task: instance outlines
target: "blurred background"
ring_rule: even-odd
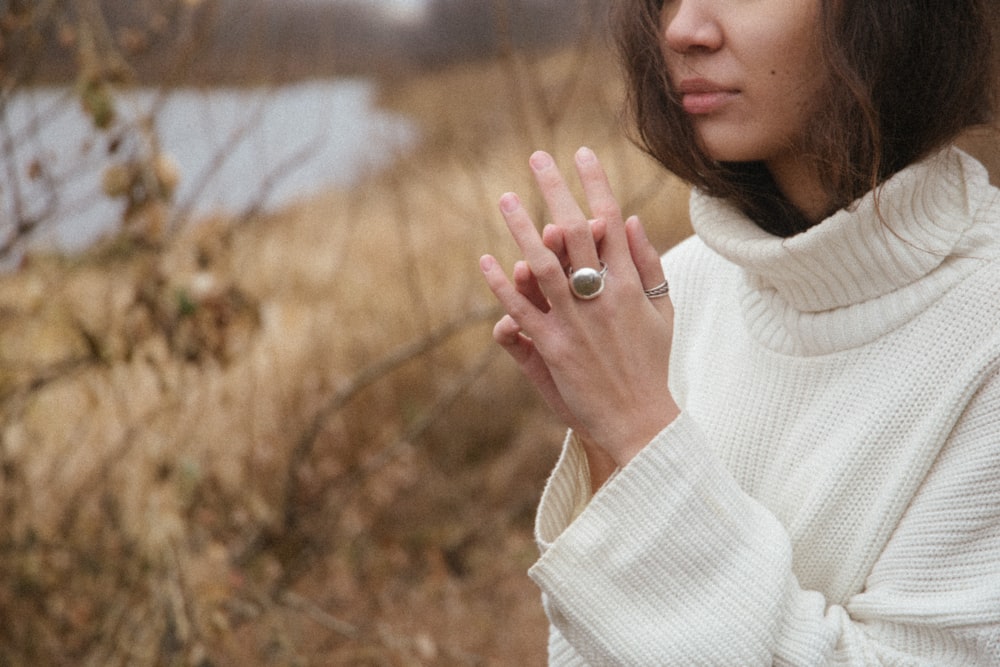
[[[500,193],[517,190],[544,224],[546,215],[525,166],[532,150],[544,148],[568,166],[577,147],[588,144],[601,155],[625,211],[641,214],[662,251],[688,233],[685,187],[661,172],[629,142],[621,120],[621,84],[607,36],[604,0],[0,0],[0,597],[0,665],[499,665],[544,664],[546,625],[537,590],[524,573],[537,556],[531,532],[534,508],[564,432],[489,337],[498,311],[478,272],[478,256],[490,251],[509,267],[518,256],[495,208]]]

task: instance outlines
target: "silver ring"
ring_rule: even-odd
[[[568,272],[568,278],[571,291],[578,298],[585,300],[595,299],[603,291],[605,283],[605,277],[608,270],[607,263],[600,261],[600,270],[587,267],[582,268],[574,271],[571,266]]]
[[[667,296],[669,293],[669,285],[666,279],[662,283],[650,289],[644,291],[646,296],[651,299]]]

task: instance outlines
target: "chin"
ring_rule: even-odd
[[[706,131],[702,128],[698,128],[698,143],[703,152],[712,159],[718,162],[747,162],[758,161],[762,159],[760,144],[752,140],[746,132],[741,132],[738,128],[724,131]]]
[[[735,163],[758,162],[764,160],[759,151],[747,150],[740,150],[730,145],[720,145],[709,143],[705,143],[701,145],[704,153],[714,161],[722,163]]]

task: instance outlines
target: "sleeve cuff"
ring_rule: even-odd
[[[788,590],[791,557],[789,540],[775,517],[746,496],[718,458],[710,450],[698,426],[684,412],[597,493],[573,521],[574,495],[557,486],[547,490],[547,503],[540,507],[537,529],[542,555],[529,572],[558,613],[551,619],[574,647],[599,651],[603,641],[613,637],[620,646],[664,647],[664,628],[673,628],[671,642],[688,635],[676,648],[690,657],[710,646],[724,627],[739,641],[731,647],[738,653],[751,647],[765,655],[778,630],[774,612]],[[657,653],[635,657],[637,664],[647,664]],[[728,654],[716,664],[731,664]]]
[[[571,430],[567,436],[560,456],[542,494],[536,518],[536,541],[543,554],[586,508],[593,498],[589,468],[585,451],[575,434]],[[682,415],[668,426],[647,446],[647,450],[665,438],[669,439],[672,432],[676,431],[682,433],[694,427],[685,425],[687,421]],[[617,469],[598,491],[598,495],[609,486],[621,471]]]
[[[585,451],[574,433],[570,431],[566,437],[561,454],[543,492],[536,518],[536,540],[540,549],[544,553],[555,540],[583,511],[592,498],[589,468]]]

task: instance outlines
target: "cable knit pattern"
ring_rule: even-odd
[[[791,240],[769,236],[722,202],[694,193],[691,216],[697,234],[664,257],[677,312],[669,382],[683,413],[591,498],[584,453],[570,436],[540,503],[535,534],[543,555],[529,572],[541,588],[549,620],[551,665],[1000,665],[1000,192],[990,186],[981,164],[954,148],[899,173],[881,191],[878,220],[872,195]]]

